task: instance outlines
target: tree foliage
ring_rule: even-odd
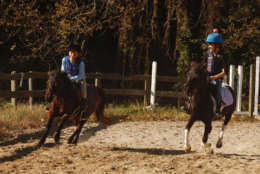
[[[87,65],[87,71],[116,72],[125,75],[137,73],[150,73],[151,61],[158,61],[158,74],[174,74],[184,72],[190,60],[201,57],[205,47],[204,40],[214,27],[218,27],[224,38],[224,48],[229,58],[229,62],[237,64],[247,64],[252,63],[258,54],[257,48],[259,41],[259,17],[257,10],[257,0],[217,0],[213,1],[201,0],[196,1],[190,0],[92,0],[88,1],[78,0],[12,0],[8,1],[0,0],[0,50],[2,55],[0,71],[46,71],[60,66],[61,58],[67,54],[66,48],[71,41],[81,44],[82,56]]]

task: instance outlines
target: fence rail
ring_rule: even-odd
[[[95,86],[102,87],[106,95],[113,95],[136,96],[144,96],[144,105],[147,105],[147,101],[149,97],[150,93],[151,75],[140,75],[140,74],[129,76],[122,76],[119,74],[111,74],[105,73],[107,74],[99,73],[87,73],[86,76],[87,79],[95,79]],[[47,72],[32,72],[18,73],[14,71],[9,74],[0,72],[0,81],[11,81],[11,91],[6,91],[0,90],[0,97],[11,97],[11,101],[13,105],[16,105],[16,98],[29,98],[30,108],[33,102],[33,97],[40,97],[44,96],[45,90],[33,90],[33,79],[46,79],[47,81],[48,76]],[[125,81],[142,81],[144,84],[142,89],[109,89],[102,86],[102,80]],[[156,91],[156,96],[161,97],[170,97],[178,99],[178,105],[179,107],[183,93],[178,91]],[[184,80],[179,77],[163,76],[157,76],[157,82],[161,82],[174,83],[181,82]],[[28,80],[28,90],[17,90],[16,86],[18,85],[17,82],[27,80]]]

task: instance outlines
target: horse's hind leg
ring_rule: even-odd
[[[79,136],[83,126],[85,124],[85,120],[84,122],[81,122],[77,130],[77,132],[75,136],[74,141],[72,141],[73,144],[77,144]]]
[[[192,115],[188,122],[185,129],[184,134],[185,132],[184,143],[184,151],[186,152],[190,152],[191,150],[190,142],[189,137],[190,130],[195,121],[195,119]]]
[[[104,105],[102,104],[99,106],[98,107],[95,112],[95,114],[97,118],[98,121],[100,122],[104,122],[105,121],[104,114]]]
[[[71,135],[68,141],[69,144],[77,144],[78,139],[82,128],[86,121],[81,121],[74,133]]]
[[[233,113],[229,113],[225,115],[225,119],[222,125],[221,132],[220,132],[216,146],[217,148],[221,148],[223,144],[222,142],[224,133],[225,130],[227,125],[231,118],[232,114]]]
[[[48,135],[53,121],[53,117],[51,116],[50,115],[46,128],[47,129],[44,134],[40,140],[38,144],[39,146],[43,145]]]
[[[65,116],[62,120],[59,126],[58,127],[58,128],[54,137],[55,142],[58,143],[59,143],[60,136],[61,130],[63,126],[67,119],[67,116]]]

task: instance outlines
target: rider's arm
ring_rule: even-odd
[[[210,77],[211,80],[213,80],[221,78],[225,76],[226,75],[225,71],[223,71],[215,75],[211,76]]]
[[[70,76],[70,78],[72,81],[76,81],[80,80],[85,79],[85,65],[83,61],[82,60],[79,66],[79,74],[74,76]]]

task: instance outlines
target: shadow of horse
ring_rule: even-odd
[[[0,143],[0,147],[3,146],[16,145],[14,144],[21,143],[25,143],[31,140],[40,139],[41,136],[44,132],[44,130],[40,130],[35,132],[22,134],[19,135],[15,138],[14,139],[3,142]]]
[[[88,140],[93,136],[95,136],[97,132],[102,130],[106,129],[111,126],[119,123],[123,120],[126,119],[127,116],[121,115],[123,116],[115,116],[112,121],[112,119],[110,119],[110,122],[104,125],[104,124],[99,125],[95,127],[87,128],[82,132],[82,134],[79,139],[80,142],[84,142]]]
[[[154,155],[181,155],[186,154],[184,150],[171,150],[156,148],[138,148],[122,147],[116,147],[112,148],[112,151],[126,151],[131,152],[144,153]]]
[[[226,158],[238,157],[249,160],[255,160],[257,158],[259,161],[260,159],[260,155],[252,155],[238,154],[235,153],[231,154],[218,154],[218,155],[223,157]]]
[[[8,162],[18,160],[16,159],[20,159],[26,156],[39,149],[41,147],[37,145],[32,145],[34,146],[29,146],[22,148],[17,149],[16,148],[15,153],[11,154],[13,155],[8,156],[0,157],[0,163]],[[55,146],[55,143],[47,143],[46,142],[45,147],[51,147]]]

